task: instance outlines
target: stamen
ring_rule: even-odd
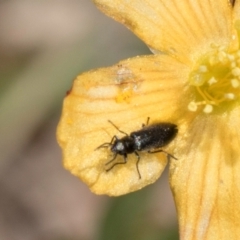
[[[215,77],[211,77],[208,81],[208,84],[211,85],[215,83],[217,83],[217,81]]]
[[[233,88],[238,88],[240,84],[238,80],[236,79],[231,79],[231,84]]]
[[[207,113],[211,113],[213,109],[213,106],[209,104],[208,104],[204,107],[203,112]]]
[[[219,108],[226,101],[228,105],[232,101],[234,101],[240,97],[240,49],[236,46],[240,46],[240,20],[235,21],[235,27],[237,35],[234,34],[235,39],[233,44],[229,46],[219,46],[214,43],[210,45],[211,50],[198,60],[197,65],[190,75],[189,78],[190,85],[195,87],[196,98],[188,104],[188,109],[193,112],[197,111],[200,107],[204,113],[212,113],[215,108]]]
[[[224,95],[226,99],[232,100],[235,99],[235,95],[232,93],[227,93]]]
[[[204,73],[205,73],[209,70],[208,69],[206,65],[201,65],[199,68],[199,72]]]
[[[234,56],[235,55],[229,54],[227,55],[229,60],[232,62],[236,59],[235,58]]]
[[[190,84],[197,86],[200,86],[204,84],[206,80],[203,76],[203,75],[198,73],[194,73],[194,75],[193,73],[190,79]]]
[[[233,70],[234,67],[235,69],[237,65],[236,62],[231,62],[231,65],[230,65]]]
[[[233,76],[239,77],[240,75],[240,68],[239,67],[235,67],[234,70],[233,68],[231,72]]]
[[[188,104],[188,108],[190,111],[195,112],[197,110],[198,106],[197,106],[196,102],[192,102],[194,101],[191,102]]]
[[[226,61],[227,54],[225,52],[221,51],[221,53],[220,51],[218,57],[220,62],[222,62],[222,63]]]

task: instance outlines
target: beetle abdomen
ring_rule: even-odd
[[[146,151],[148,150],[160,148],[168,144],[176,135],[178,131],[177,127],[175,124],[167,123],[156,123],[158,124],[153,124],[144,127],[138,131],[134,132],[133,131],[130,135],[134,140],[136,150],[141,151]]]

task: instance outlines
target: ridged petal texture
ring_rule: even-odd
[[[120,138],[124,136],[107,121],[110,120],[122,130],[128,134],[142,128],[142,124],[146,123],[148,116],[150,119],[150,123],[157,122],[169,122],[171,116],[171,121],[177,121],[180,113],[176,108],[177,107],[181,97],[178,93],[183,91],[183,89],[189,69],[180,63],[167,56],[161,56],[151,56],[131,59],[124,61],[110,68],[105,68],[96,70],[80,75],[74,82],[73,87],[64,100],[63,113],[58,128],[58,140],[63,150],[64,166],[90,186],[90,189],[97,194],[106,194],[116,196],[140,189],[145,186],[156,181],[161,174],[167,162],[166,154],[162,153],[153,154],[145,153],[141,153],[140,159],[139,170],[142,177],[140,180],[136,168],[136,156],[133,154],[128,155],[128,163],[117,166],[107,173],[105,164],[113,157],[109,149],[95,149],[105,142],[110,142],[114,134]],[[123,157],[118,155],[116,161],[122,161]],[[172,148],[165,148],[172,153]],[[177,70],[181,68],[181,73]]]
[[[235,0],[234,5],[233,14],[233,18],[236,20],[240,19],[240,1],[239,0]]]
[[[125,25],[145,42],[154,52],[161,51],[175,55],[186,63],[190,60],[195,60],[195,56],[199,56],[199,50],[202,53],[208,50],[210,44],[214,43],[218,45],[224,44],[229,41],[229,36],[231,36],[232,27],[231,16],[231,5],[229,1],[225,0],[190,0],[186,1],[178,0],[122,0],[94,0],[95,4],[105,13]]]
[[[193,120],[186,130],[188,132],[186,146],[181,146],[179,154],[182,158],[175,166],[171,165],[171,175],[170,180],[176,203],[180,227],[180,239],[188,240],[192,239],[203,240],[219,239],[223,240],[227,239],[236,240],[240,238],[240,205],[239,201],[240,193],[240,176],[239,172],[240,168],[240,130],[238,126],[240,117],[240,108],[236,107],[232,112],[223,116],[214,116],[206,117],[200,116]],[[182,139],[179,144],[184,142]]]

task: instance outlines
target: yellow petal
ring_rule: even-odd
[[[239,0],[235,0],[233,10],[233,17],[235,20],[239,20],[240,18],[240,1]]]
[[[94,150],[103,143],[110,142],[112,137],[116,134],[119,138],[125,136],[116,130],[108,121],[109,119],[122,130],[127,133],[141,129],[143,123],[150,117],[150,122],[171,122],[175,123],[179,118],[180,113],[179,108],[179,103],[181,102],[184,84],[186,81],[189,70],[187,67],[167,56],[161,56],[152,56],[138,57],[121,62],[113,67],[100,69],[91,71],[78,76],[64,101],[63,110],[57,133],[58,140],[63,150],[64,166],[81,179],[88,185],[92,191],[98,194],[106,194],[116,196],[137,190],[155,181],[161,174],[167,162],[165,153],[150,154],[140,152],[140,158],[139,169],[142,179],[139,179],[138,173],[136,167],[136,157],[133,153],[128,156],[128,163],[117,166],[107,173],[105,164],[112,158],[111,151],[103,148]],[[164,150],[172,152],[171,144]],[[122,156],[118,156],[116,161],[122,161]]]
[[[201,54],[207,52],[210,44],[214,43],[218,45],[226,44],[230,41],[232,28],[231,17],[231,4],[226,0],[203,0],[199,1],[193,0],[189,1],[185,0],[180,1],[178,0],[130,0],[94,0],[97,6],[104,12],[129,28],[147,44],[150,48],[176,55],[180,59],[185,62],[190,59],[195,59],[195,55],[199,56],[199,50]]]
[[[172,161],[171,170],[171,185],[174,195],[179,219],[181,240],[207,240],[218,239],[223,240],[228,239],[235,240],[239,239],[240,233],[240,176],[239,172],[240,168],[240,157],[239,153],[240,139],[240,130],[238,126],[240,117],[240,108],[236,107],[230,114],[222,116],[213,115],[209,116],[199,116],[193,120],[189,127],[185,127],[186,133],[184,139],[180,139],[175,143],[182,146],[176,154],[181,156],[176,165]],[[187,145],[182,144],[185,140]]]

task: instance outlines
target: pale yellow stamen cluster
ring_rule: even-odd
[[[224,102],[229,101],[233,101],[239,98],[240,92],[240,50],[233,52],[229,52],[223,47],[215,46],[211,46],[212,50],[202,58],[200,62],[193,72],[192,70],[189,78],[190,84],[196,88],[196,99],[188,104],[188,109],[193,112],[198,110],[201,106],[202,111],[206,113],[211,113],[214,109],[214,107],[218,106]]]

